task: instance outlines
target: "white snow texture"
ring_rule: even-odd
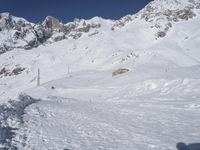
[[[16,147],[21,150],[148,150],[176,150],[177,142],[192,143],[200,143],[200,27],[200,0],[154,0],[136,14],[126,16],[118,20],[108,20],[98,17],[87,20],[80,19],[68,24],[57,23],[58,20],[53,19],[55,24],[51,27],[51,35],[42,42],[32,46],[29,41],[34,41],[36,37],[32,30],[33,24],[23,19],[12,16],[13,25],[20,20],[26,24],[22,32],[28,29],[25,35],[18,39],[13,39],[13,34],[17,32],[17,28],[10,26],[5,27],[5,21],[9,14],[5,13],[1,14],[0,23],[0,45],[4,45],[0,59],[0,105],[9,105],[9,100],[19,100],[17,96],[23,93],[41,101],[28,105],[23,116],[23,123],[19,125],[16,121],[11,119],[7,120],[10,127],[19,127],[11,142]],[[112,76],[113,72],[121,68],[130,70],[125,73]],[[40,68],[40,86],[37,86],[38,70]],[[1,134],[0,133],[0,149],[6,145],[1,142]],[[30,50],[24,50],[28,42]],[[47,29],[44,24],[39,28]],[[69,32],[65,29],[70,26]],[[0,127],[3,126],[0,121]],[[71,29],[74,24],[75,28]]]

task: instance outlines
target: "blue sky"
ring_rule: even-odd
[[[89,19],[95,16],[99,16],[105,18],[113,19],[117,19],[127,14],[132,14],[137,12],[141,9],[148,3],[152,0],[1,0],[0,8],[0,12],[10,12],[12,15],[22,17],[28,20],[36,23],[37,22],[41,22],[48,15],[54,16],[63,22],[66,23],[70,21],[73,21],[74,18],[80,18]]]

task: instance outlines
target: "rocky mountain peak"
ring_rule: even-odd
[[[166,17],[168,21],[173,21],[177,22],[179,20],[187,20],[199,14],[200,10],[200,1],[194,0],[155,0],[151,2],[148,5],[138,13],[138,15],[145,19],[146,21],[157,20],[162,17],[165,19]]]
[[[9,14],[11,13],[6,12],[4,13],[0,13],[0,25],[1,31],[4,30],[8,30],[12,29],[21,30],[21,28],[27,26],[25,25],[29,25],[33,24],[29,22],[23,18],[15,17],[11,15]]]
[[[30,49],[38,46],[42,44],[50,43],[64,39],[72,38],[73,39],[77,39],[84,35],[94,35],[99,33],[99,29],[106,20],[99,18],[88,20],[80,19],[76,19],[72,22],[64,24],[54,17],[48,15],[45,19],[41,24],[37,24],[31,23],[26,20],[22,18],[15,17],[7,13],[0,13],[0,41],[1,39],[0,48],[0,54],[13,49],[15,48]],[[151,28],[155,28],[157,32],[156,35],[157,38],[161,38],[167,35],[167,33],[174,24],[175,23],[181,21],[185,21],[200,15],[200,0],[155,0],[150,2],[147,6],[138,13],[134,15],[128,15],[116,21],[112,20],[108,21],[110,25],[110,30],[120,29],[128,23],[130,22],[134,22],[134,20],[145,21],[149,24]]]
[[[1,13],[0,16],[0,31],[2,31],[4,29],[8,29],[14,26],[14,21],[13,23],[12,18],[10,14],[8,13]]]
[[[51,16],[47,16],[43,22],[42,24],[45,28],[49,28],[53,30],[64,31],[64,24],[60,22],[57,18]]]
[[[50,16],[47,16],[44,21],[40,24],[40,23],[37,24],[31,23],[24,19],[13,16],[8,13],[1,13],[0,16],[0,41],[1,39],[0,48],[0,54],[13,49],[15,48],[30,49],[31,49],[45,43],[50,43],[64,39],[70,38],[77,39],[81,37],[83,33],[87,34],[90,30],[99,28],[102,26],[98,23],[96,23],[88,21],[81,19],[75,19],[74,22],[69,22],[71,23],[64,24],[54,17]]]
[[[136,18],[142,19],[151,24],[151,28],[156,28],[158,32],[157,33],[157,37],[160,38],[166,36],[167,33],[173,25],[174,24],[177,22],[182,21],[186,21],[200,15],[200,1],[198,0],[155,0],[151,2],[143,9],[137,14],[136,13]]]
[[[134,21],[132,20],[139,19],[144,20],[147,22],[155,24],[155,27],[158,28],[162,28],[162,30],[169,30],[167,29],[171,27],[172,22],[177,22],[183,20],[188,20],[200,14],[200,1],[198,0],[154,0],[149,3],[149,4],[136,14],[132,15],[128,15],[118,20],[114,21],[114,26],[113,24],[112,30],[114,30],[120,28],[124,26],[128,23]]]

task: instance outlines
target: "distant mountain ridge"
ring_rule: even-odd
[[[76,19],[74,22],[66,24],[59,22],[59,20],[51,16],[47,16],[45,20],[41,23],[36,24],[28,22],[28,21],[22,18],[15,17],[11,15],[8,13],[1,13],[0,16],[0,38],[1,42],[0,47],[0,53],[4,53],[5,52],[13,49],[16,48],[31,49],[40,45],[40,44],[57,41],[67,38],[71,38],[76,39],[80,37],[82,33],[87,32],[92,28],[96,28],[96,29],[100,27],[100,24],[94,22],[88,23],[82,20],[80,20]]]
[[[34,24],[22,18],[15,17],[8,13],[0,13],[0,54],[11,50],[15,48],[30,49],[37,47],[42,44],[56,42],[65,39],[76,39],[80,38],[83,34],[93,35],[98,34],[103,22],[107,22],[109,24],[107,30],[116,30],[121,28],[130,22],[137,19],[143,21],[151,23],[151,28],[156,28],[157,32],[154,38],[160,38],[164,37],[172,26],[174,22],[186,21],[200,14],[200,1],[196,0],[180,0],[182,1],[174,0],[155,0],[150,2],[147,6],[135,15],[128,15],[123,17],[119,20],[106,20],[102,18],[96,17],[90,20],[76,19],[72,22],[65,24],[61,22],[57,19],[51,16],[47,16],[45,20],[41,23]],[[88,32],[92,30],[91,34]]]

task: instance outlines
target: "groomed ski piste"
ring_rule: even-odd
[[[78,39],[64,39],[60,41],[49,44],[44,44],[30,50],[26,50],[18,48],[0,55],[0,69],[5,68],[0,75],[0,148],[26,150],[176,150],[176,143],[183,142],[187,144],[200,142],[200,66],[200,19],[199,10],[195,8],[196,16],[188,20],[183,20],[172,23],[172,27],[168,30],[166,36],[162,37],[156,37],[157,29],[151,27],[154,23],[148,22],[138,17],[127,23],[122,27],[115,30],[111,30],[113,21],[96,17],[91,20],[102,25],[96,33],[93,29]],[[112,73],[120,68],[124,68],[130,71],[112,77]],[[156,0],[150,5],[157,5],[159,9],[161,4],[165,4],[160,0]],[[38,70],[40,68],[40,85],[37,86]],[[19,72],[12,72],[17,68],[21,68]],[[140,15],[144,10],[133,16],[134,17]]]

